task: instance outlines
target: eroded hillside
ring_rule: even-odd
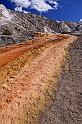
[[[74,22],[68,22],[53,20],[48,19],[44,17],[41,17],[41,16],[29,13],[27,14],[16,12],[14,12],[5,8],[6,7],[0,4],[0,46],[3,46],[11,44],[20,43],[26,41],[26,40],[34,38],[35,34],[35,32],[39,32],[56,33],[72,33],[76,31],[78,31],[78,33],[82,32],[82,24]]]

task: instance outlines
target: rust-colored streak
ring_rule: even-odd
[[[62,65],[65,59],[66,54],[66,50],[71,42],[73,42],[76,38],[72,36],[69,36],[68,38],[64,36],[48,35],[50,36],[45,36],[41,38],[37,38],[36,42],[30,45],[24,44],[20,47],[13,50],[7,51],[0,54],[0,66],[2,66],[8,63],[13,60],[19,56],[23,55],[24,53],[34,49],[40,48],[40,47],[45,45],[46,44],[50,44],[45,50],[41,52],[39,56],[35,57],[37,58],[35,59],[29,63],[26,63],[24,67],[21,70],[16,76],[15,78],[11,79],[3,84],[0,89],[0,124],[23,124],[25,123],[30,124],[35,124],[35,123],[37,120],[38,113],[43,109],[47,101],[46,102],[46,97],[48,101],[49,100],[52,93],[52,90],[56,83],[57,83],[58,77],[56,76],[60,76],[61,68]],[[50,96],[46,96],[49,95],[50,93]],[[53,41],[52,43],[50,42]],[[58,42],[53,42],[56,41]],[[47,93],[48,91],[48,95]]]

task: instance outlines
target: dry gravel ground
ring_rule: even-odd
[[[54,96],[53,103],[48,107],[45,110],[40,116],[38,120],[38,124],[82,124],[82,37],[81,35],[79,39],[78,37],[78,40],[72,43],[70,48],[69,49],[69,56],[67,57],[67,61],[65,67],[63,67],[63,71],[61,75],[61,80],[60,78],[58,89],[55,95]]]

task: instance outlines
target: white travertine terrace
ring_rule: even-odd
[[[0,7],[0,25],[1,25],[8,22],[9,21],[11,21],[13,17],[6,8],[5,6],[1,4]]]

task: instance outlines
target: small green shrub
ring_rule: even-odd
[[[11,32],[7,29],[3,31],[2,35],[11,35]]]
[[[0,13],[0,17],[2,17],[2,13]]]

